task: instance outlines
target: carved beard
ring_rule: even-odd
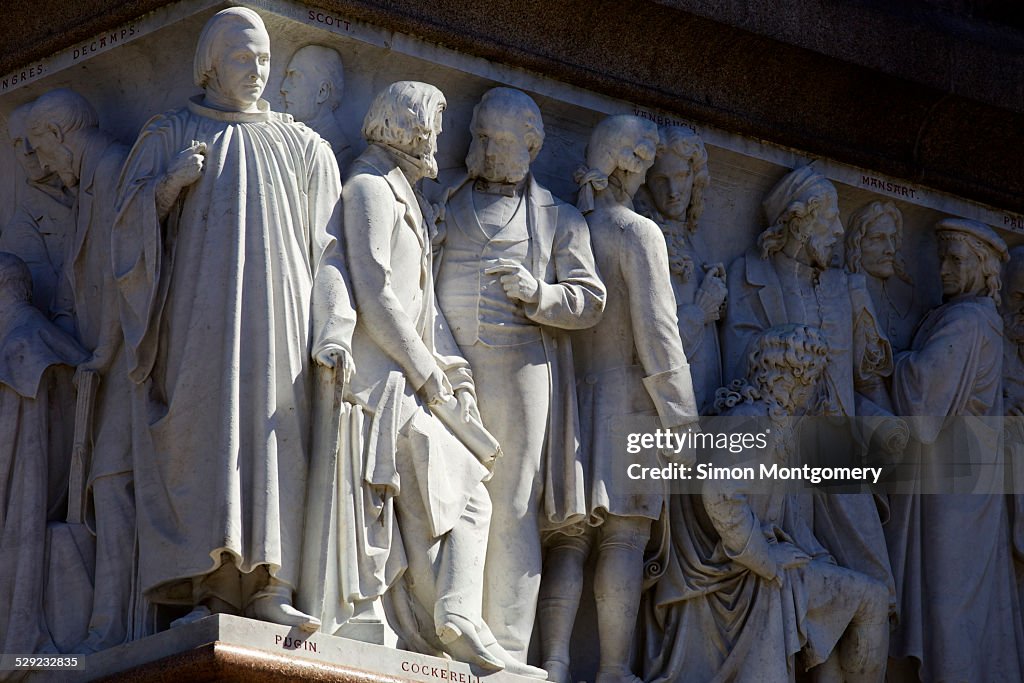
[[[56,172],[66,187],[71,188],[77,186],[79,180],[72,171],[74,158],[73,154],[69,148],[61,144],[55,152],[61,156],[60,163],[56,165]],[[51,165],[51,169],[55,168]]]
[[[527,175],[531,161],[529,151],[523,146],[521,154],[500,158],[496,158],[488,162],[484,154],[483,147],[474,140],[471,144],[466,160],[468,174],[472,179],[480,178],[489,182],[512,183],[517,183]]]

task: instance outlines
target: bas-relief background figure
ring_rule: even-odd
[[[55,172],[44,169],[28,137],[28,121],[32,103],[28,102],[15,108],[8,117],[7,129],[15,152],[15,157],[25,176],[25,182],[19,188],[16,212],[0,233],[0,251],[15,254],[25,262],[32,274],[33,290],[32,303],[50,318],[54,317],[58,285],[63,277],[65,239],[70,232],[72,195],[68,193]],[[70,330],[70,319],[62,322]]]
[[[727,377],[742,377],[742,364],[752,339],[761,331],[783,323],[800,323],[820,328],[830,341],[830,357],[824,379],[829,399],[825,414],[847,416],[886,415],[886,409],[874,402],[887,403],[882,378],[891,371],[891,347],[878,327],[869,296],[856,277],[830,265],[834,247],[843,236],[835,187],[809,165],[784,175],[763,201],[764,213],[769,225],[758,238],[758,250],[750,249],[729,267],[729,295],[723,333],[723,362]],[[895,591],[877,506],[885,503],[868,494],[850,493],[816,494],[813,501],[812,526],[817,537],[841,564],[861,572],[889,586],[895,609]],[[831,443],[852,442],[852,434],[843,439],[831,439]]]
[[[709,262],[708,248],[699,229],[699,222],[704,209],[704,194],[710,182],[707,151],[699,136],[686,128],[670,126],[660,129],[659,151],[637,198],[638,211],[656,221],[663,231],[668,249],[673,291],[676,300],[680,334],[693,378],[694,390],[700,410],[705,413],[712,407],[715,391],[723,385],[718,325],[723,312],[727,291],[724,265]]]
[[[872,201],[857,209],[847,221],[845,244],[846,267],[849,273],[862,275],[878,317],[878,326],[896,350],[905,350],[909,348],[914,326],[924,313],[916,288],[907,270],[903,250],[903,215],[893,202]]]
[[[67,478],[64,470],[63,489],[53,486],[50,478],[58,478],[62,469],[51,464],[70,451],[67,435],[53,428],[68,417],[63,415],[55,391],[62,383],[70,383],[74,366],[88,359],[88,354],[71,335],[67,334],[30,303],[33,289],[31,271],[16,255],[0,251],[0,431],[6,436],[0,440],[0,606],[0,653],[59,652],[44,617],[43,607],[46,578],[47,521],[58,518],[62,501],[66,509]],[[2,681],[17,674],[0,671]]]
[[[81,393],[86,391],[83,376],[90,372],[98,377],[98,387],[88,400],[94,404],[91,432],[92,454],[86,486],[91,505],[91,526],[96,535],[96,558],[92,614],[87,639],[74,650],[86,653],[124,643],[128,636],[124,615],[130,611],[133,560],[123,549],[135,545],[135,505],[133,492],[130,394],[118,310],[118,300],[109,255],[118,177],[129,150],[99,128],[97,115],[91,104],[72,90],[58,89],[44,94],[32,105],[29,138],[44,168],[55,172],[67,190],[75,195],[72,211],[74,226],[68,234],[65,271],[59,288],[58,310],[70,313],[78,340],[93,356],[77,366],[75,382]]]
[[[935,408],[905,387],[940,374],[899,369],[928,366],[939,342],[913,329],[930,292],[918,254],[901,266],[903,218],[896,203],[858,201],[846,222],[846,274],[834,267],[841,192],[807,166],[786,174],[764,201],[769,228],[752,252],[723,269],[739,242],[719,203],[697,228],[706,195],[717,196],[715,157],[687,128],[652,129],[615,152],[628,160],[616,169],[589,158],[580,199],[588,209],[593,256],[577,212],[537,184],[537,172],[551,180],[552,157],[540,161],[543,117],[527,95],[501,87],[479,104],[461,91],[444,153],[468,170],[424,201],[416,180],[435,175],[444,96],[427,84],[397,83],[380,96],[413,118],[392,127],[367,124],[367,150],[353,166],[342,204],[337,172],[357,150],[344,136],[370,100],[361,74],[355,99],[345,97],[344,45],[284,34],[292,54],[281,74],[282,115],[259,99],[269,78],[269,37],[256,12],[232,9],[210,24],[200,39],[195,76],[203,95],[144,126],[122,175],[117,172],[126,150],[100,129],[88,101],[59,89],[12,111],[7,124],[24,177],[14,217],[0,232],[0,246],[28,262],[38,327],[51,339],[35,399],[0,377],[1,421],[53,426],[45,443],[17,443],[5,461],[39,486],[6,493],[0,524],[4,542],[48,523],[55,537],[65,518],[74,391],[70,377],[99,376],[95,414],[86,519],[96,536],[94,608],[39,624],[35,648],[88,652],[220,610],[337,634],[346,620],[371,619],[379,596],[403,647],[496,669],[557,680],[590,676],[569,641],[582,583],[582,561],[595,545],[597,624],[575,624],[601,657],[600,680],[681,680],[708,654],[707,634],[661,639],[644,661],[630,660],[634,625],[645,539],[659,511],[637,515],[614,504],[606,442],[594,430],[627,413],[663,414],[658,392],[686,394],[687,418],[708,410],[717,386],[745,375],[746,342],[781,322],[821,327],[834,355],[823,370],[832,412],[878,417],[883,442],[907,429],[896,415]],[[982,658],[1016,680],[1020,613],[969,607],[998,634],[975,641],[941,610],[969,594],[952,577],[968,577],[1019,612],[1015,585],[1006,590],[1011,536],[996,496],[970,497],[990,534],[962,549],[960,512],[915,522],[930,496],[894,497],[888,550],[879,542],[888,507],[868,494],[816,496],[788,503],[841,566],[809,563],[852,580],[845,594],[815,592],[804,568],[800,590],[829,606],[824,628],[800,646],[757,644],[783,681],[798,663],[830,662],[815,676],[878,679],[879,613],[899,618],[891,654],[924,660],[922,671],[974,677]],[[753,498],[744,509],[731,494],[718,496],[723,516],[695,514],[694,499],[667,498],[676,569],[694,571],[685,544],[703,534],[730,544],[725,512],[746,509],[776,519]],[[53,603],[52,584],[79,585],[83,567],[45,566],[46,538],[35,553],[16,554],[18,598]],[[654,261],[642,268],[615,268],[608,246],[607,212],[629,215]],[[599,377],[642,362],[655,349],[688,366],[695,383],[603,382]],[[666,577],[647,594],[654,612],[641,614],[642,646],[701,601],[680,601]],[[743,655],[750,625],[705,664],[765,678]],[[340,463],[338,487],[325,493],[304,472],[327,444]],[[343,510],[325,548],[296,530],[328,512],[327,501]],[[964,389],[990,358],[964,349],[965,370],[941,378]],[[138,493],[138,596],[128,592],[135,558],[124,552]],[[535,587],[542,575],[538,660],[528,659]],[[915,664],[907,659],[890,663],[890,678],[913,680]],[[751,586],[770,583],[734,557],[730,565]],[[25,329],[0,312],[0,337],[16,341]],[[625,208],[653,159],[636,204],[661,230]],[[658,342],[615,343],[610,327],[640,341],[654,324]],[[517,567],[537,567],[542,530],[548,543],[547,561],[516,582]],[[845,619],[860,646],[833,648]],[[181,541],[172,553],[152,550],[169,532]],[[892,603],[878,611],[873,590],[885,583]],[[1016,376],[1004,360],[1007,414]],[[922,645],[955,642],[964,658]],[[10,310],[29,318],[20,292]],[[938,613],[902,615],[934,602]],[[112,232],[114,270],[103,252]],[[892,369],[892,352],[912,348]],[[1011,271],[1004,301],[1012,315]],[[813,626],[817,613],[789,622]],[[1006,359],[1019,349],[1007,334]],[[168,524],[181,511],[194,521]],[[564,151],[566,131],[553,136]]]
[[[330,144],[335,154],[340,169],[344,174],[354,155],[353,150],[336,117],[344,95],[344,67],[341,57],[335,49],[319,45],[308,45],[298,50],[289,61],[280,90],[285,111],[311,128]]]

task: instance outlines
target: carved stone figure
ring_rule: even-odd
[[[1024,247],[1016,247],[1009,251],[1009,258],[1002,280],[1002,290],[1004,343],[1003,368],[1004,386],[1003,391],[1005,415],[1016,417],[1024,417]]]
[[[365,413],[366,480],[380,496],[381,520],[374,523],[396,525],[390,555],[408,565],[401,579],[395,582],[383,600],[389,621],[406,649],[431,654],[445,653],[488,670],[500,670],[513,658],[499,646],[482,617],[484,558],[487,550],[491,505],[483,483],[500,448],[483,427],[477,407],[472,375],[437,307],[427,217],[433,218],[415,185],[423,177],[436,177],[436,143],[446,102],[440,90],[421,82],[395,82],[377,95],[365,117],[362,132],[369,146],[354,162],[344,190],[345,234],[352,289],[359,315],[353,339],[355,370],[351,384],[351,399]]]
[[[98,127],[98,118],[90,103],[73,90],[55,89],[38,98],[30,111],[29,137],[44,168],[56,173],[67,188],[76,194],[73,210],[76,225],[69,239],[59,305],[62,310],[70,310],[79,341],[93,356],[77,367],[76,382],[82,388],[81,375],[94,372],[101,379],[96,394],[91,429],[93,445],[87,485],[97,546],[93,607],[87,639],[75,651],[92,652],[125,642],[132,583],[133,557],[123,549],[134,546],[135,532],[130,403],[131,389],[127,375],[118,310],[118,295],[110,263],[110,244],[118,177],[128,150]]]
[[[752,340],[763,330],[786,323],[798,323],[820,328],[831,342],[825,381],[830,403],[825,412],[836,415],[880,418],[879,433],[906,429],[888,410],[884,379],[891,371],[892,354],[889,342],[880,330],[867,290],[842,270],[830,266],[833,248],[843,235],[836,190],[826,178],[808,166],[790,172],[779,181],[762,203],[769,226],[758,238],[758,246],[732,262],[728,272],[729,294],[723,336],[723,363],[729,379],[743,376],[741,363]],[[813,531],[840,564],[889,585],[895,609],[895,593],[878,507],[885,502],[867,493],[814,493]],[[855,434],[838,435],[829,443],[854,443]],[[861,435],[867,443],[873,434]]]
[[[1011,476],[1010,521],[1013,544],[1014,565],[1017,581],[1018,595],[1024,598],[1024,245],[1009,250],[1009,260],[1003,273],[1001,294],[1004,337],[1003,352],[1003,407],[1007,418],[1004,425],[1005,445],[1009,471]]]
[[[46,572],[47,511],[57,502],[49,489],[49,463],[56,458],[66,460],[70,454],[70,443],[50,424],[61,416],[52,412],[55,387],[70,382],[73,366],[88,359],[88,353],[68,334],[47,320],[46,316],[30,303],[33,287],[32,276],[26,265],[12,253],[0,252],[0,434],[5,435],[0,441],[0,606],[0,652],[25,654],[57,651],[44,619],[43,603]],[[0,681],[17,674],[0,671]]]
[[[487,91],[474,111],[466,177],[450,190],[435,244],[444,248],[436,261],[438,301],[461,351],[471,365],[482,420],[502,446],[504,457],[496,463],[493,476],[486,484],[493,505],[492,526],[504,531],[489,544],[485,572],[484,615],[498,641],[522,666],[526,662],[540,586],[542,558],[540,529],[580,519],[585,512],[582,481],[573,477],[579,433],[571,344],[565,330],[589,327],[598,320],[604,308],[605,290],[597,275],[587,225],[577,209],[553,197],[528,171],[544,140],[543,120],[535,102],[523,93],[506,87]]]
[[[57,174],[44,170],[28,137],[28,120],[32,101],[14,109],[8,119],[8,130],[17,160],[25,175],[25,182],[21,189],[20,201],[13,217],[0,231],[0,250],[19,256],[28,266],[33,278],[33,304],[52,319],[55,315],[54,306],[58,284],[63,276],[65,237],[70,232],[72,196],[66,191]],[[72,322],[68,319],[61,322],[70,331]]]
[[[708,249],[697,226],[704,208],[704,193],[710,182],[707,152],[700,137],[684,127],[672,126],[660,129],[661,142],[657,156],[637,197],[638,210],[660,225],[667,245],[681,339],[692,370],[694,389],[699,407],[703,413],[710,408],[716,390],[722,385],[721,356],[717,324],[723,311],[727,292],[724,265],[708,262]]]
[[[211,17],[199,38],[194,65],[194,83],[205,90],[185,107],[151,119],[141,133],[124,167],[113,239],[113,254],[131,379],[136,383],[136,478],[140,585],[152,603],[191,606],[192,611],[176,623],[188,623],[213,612],[236,613],[314,631],[320,622],[291,606],[299,571],[311,417],[313,361],[330,366],[348,351],[354,322],[338,240],[341,230],[340,183],[336,159],[316,133],[271,110],[261,97],[269,72],[270,40],[259,14],[244,8],[228,8]]]
[[[342,59],[336,50],[322,45],[308,45],[295,52],[288,64],[280,90],[284,103],[284,110],[314,130],[331,145],[342,173],[347,169],[354,155],[350,142],[342,131],[337,116],[343,98],[345,77]]]
[[[633,211],[632,199],[653,162],[658,143],[656,124],[634,116],[611,116],[595,127],[587,147],[586,166],[576,174],[580,189],[579,206],[586,216],[598,269],[607,288],[607,304],[601,321],[591,329],[573,332],[589,507],[587,522],[551,533],[541,598],[542,646],[545,665],[555,681],[569,681],[569,642],[581,592],[583,565],[593,545],[597,554],[594,583],[601,664],[596,679],[600,683],[637,681],[629,662],[642,585],[644,552],[653,521],[661,516],[666,497],[653,485],[649,494],[632,494],[616,489],[613,470],[617,462],[611,430],[613,418],[630,415],[657,416],[661,427],[676,429],[696,422],[697,412],[689,368],[680,339],[665,240],[656,224]]]
[[[914,284],[906,269],[902,248],[903,236],[903,215],[893,202],[872,201],[858,209],[849,219],[846,232],[845,254],[847,270],[852,274],[862,275],[874,306],[879,316],[879,327],[896,350],[905,350],[909,347],[914,328],[923,313]]]
[[[665,573],[654,587],[644,653],[645,681],[786,681],[815,666],[815,680],[882,682],[886,666],[889,598],[887,585],[836,564],[811,531],[797,496],[780,492],[766,493],[762,485],[738,480],[707,480],[700,496],[674,496],[671,510],[672,546]],[[724,390],[719,403],[734,406],[721,413],[734,419],[749,418],[752,432],[766,430],[771,434],[766,458],[759,456],[757,462],[797,463],[794,417],[812,413],[828,359],[828,343],[818,328],[789,323],[758,334],[752,344],[746,378]]]
[[[937,226],[944,303],[926,315],[915,334],[911,349],[897,356],[892,389],[895,409],[908,418],[920,455],[913,481],[953,493],[916,493],[890,496],[891,518],[885,529],[899,593],[901,618],[892,638],[891,657],[914,659],[909,668],[923,680],[1017,681],[1022,679],[1020,610],[1014,583],[1006,503],[1000,484],[974,492],[971,481],[965,494],[953,477],[952,462],[962,462],[964,456],[1000,463],[997,434],[985,434],[990,424],[965,417],[1003,416],[1002,395],[1003,324],[997,308],[1000,286],[1000,262],[1007,259],[1006,244],[989,226],[965,219],[944,219]],[[950,434],[979,436],[981,445],[951,453]]]

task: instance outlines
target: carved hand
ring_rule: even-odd
[[[161,220],[166,217],[181,191],[195,182],[202,176],[207,148],[206,143],[193,141],[192,145],[178,154],[175,158],[157,186],[156,193],[157,210]]]
[[[468,388],[461,388],[454,393],[460,409],[460,415],[462,420],[467,423],[476,422],[482,425],[482,418],[479,412],[477,403],[473,394]]]
[[[435,405],[444,403],[453,398],[454,393],[449,380],[443,371],[439,366],[435,368],[424,384],[420,387],[419,392],[426,401],[428,405]]]
[[[483,272],[489,275],[502,274],[500,281],[508,297],[514,300],[518,300],[528,303],[535,303],[539,296],[539,282],[522,264],[510,259],[497,259],[494,265]]]
[[[344,380],[347,384],[354,370],[354,362],[351,354],[343,347],[336,344],[328,344],[314,354],[314,360],[323,367],[332,368],[339,368],[344,375]]]
[[[170,182],[181,188],[189,186],[200,178],[203,170],[207,148],[206,143],[193,141],[192,145],[178,154],[166,174]]]
[[[674,448],[667,448],[660,451],[661,455],[667,462],[681,464],[688,467],[693,467],[696,463],[696,450],[692,447],[684,447],[677,452]],[[668,428],[666,430],[675,433],[684,433],[689,431],[695,434],[701,434],[700,424],[695,422],[690,424]]]
[[[812,558],[807,554],[791,543],[777,543],[769,545],[772,558],[776,564],[777,570],[776,576],[771,580],[780,585],[782,584],[782,576],[783,570],[802,566],[809,563]]]
[[[705,321],[714,321],[720,319],[728,291],[725,279],[726,275],[723,264],[717,263],[708,267],[705,275],[698,290],[695,295],[695,303],[705,312]]]

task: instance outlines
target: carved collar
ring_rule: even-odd
[[[196,95],[188,100],[188,108],[194,114],[215,120],[235,123],[268,121],[273,115],[268,102],[262,99],[257,102],[258,112],[229,112],[211,108],[202,104],[203,95]]]
[[[488,194],[502,195],[508,197],[514,197],[522,194],[526,179],[524,178],[519,181],[514,183],[490,181],[482,178],[477,178],[474,183],[474,190]]]

